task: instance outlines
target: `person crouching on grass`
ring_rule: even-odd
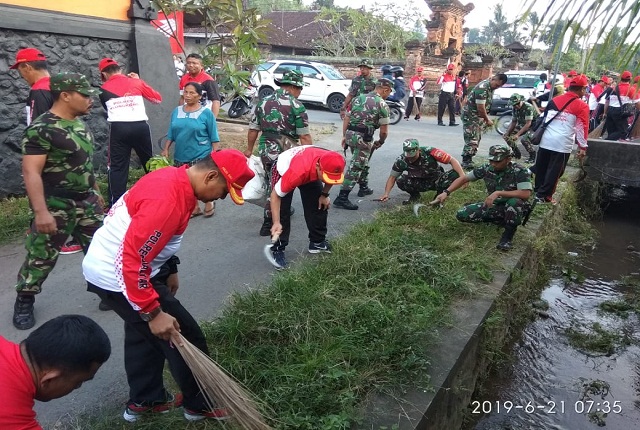
[[[125,322],[124,360],[130,394],[123,416],[126,421],[135,422],[144,414],[165,412],[172,407],[184,405],[184,418],[195,422],[209,417],[220,421],[229,417],[225,408],[209,409],[190,369],[174,345],[182,346],[179,333],[206,354],[208,350],[205,338],[197,322],[175,297],[178,284],[168,276],[177,271],[175,263],[169,269],[165,266],[178,250],[197,200],[208,202],[225,198],[228,193],[236,204],[243,204],[242,189],[255,174],[249,169],[243,152],[233,149],[226,149],[212,153],[192,166],[166,167],[145,175],[112,207],[105,219],[104,224],[96,233],[82,265],[89,291],[99,295]],[[169,361],[169,368],[182,393],[174,396],[166,391],[163,381],[164,360]]]
[[[328,211],[330,205],[329,192],[333,185],[341,184],[344,180],[344,174],[345,162],[344,157],[336,152],[310,145],[292,148],[280,154],[272,169],[271,181],[271,208],[273,224],[271,230],[272,240],[276,239],[269,252],[265,251],[267,258],[278,270],[286,268],[288,264],[284,255],[284,251],[289,242],[290,226],[290,208],[294,189],[298,188],[300,192],[305,219],[309,233],[309,253],[331,252],[331,247],[326,239]]]

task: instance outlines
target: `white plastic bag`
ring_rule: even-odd
[[[267,200],[267,185],[265,172],[260,159],[256,156],[252,155],[248,160],[248,167],[256,174],[245,186],[242,191],[243,198],[246,202],[261,206],[264,206]]]

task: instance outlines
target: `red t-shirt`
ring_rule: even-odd
[[[0,335],[0,430],[42,430],[36,419],[36,414],[33,409],[36,390],[30,371],[20,352],[20,346],[7,340]]]

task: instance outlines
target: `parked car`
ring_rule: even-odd
[[[490,114],[495,115],[501,112],[512,109],[509,103],[509,98],[516,93],[521,94],[527,98],[531,97],[535,90],[535,85],[539,80],[540,74],[545,73],[550,77],[549,71],[539,70],[514,70],[505,72],[508,78],[507,83],[494,91]],[[563,77],[559,74],[557,78],[563,81]]]
[[[288,60],[273,60],[259,64],[251,77],[252,84],[258,88],[258,97],[262,98],[271,94],[278,88],[274,79],[280,79],[287,70],[299,70],[303,75],[304,81],[310,85],[304,87],[299,98],[302,102],[319,104],[324,106],[333,112],[339,112],[347,95],[351,80],[346,78],[340,71],[328,64],[310,61]]]

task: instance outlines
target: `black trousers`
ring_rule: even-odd
[[[131,152],[132,148],[135,152],[146,172],[146,163],[152,156],[152,140],[149,126],[146,121],[139,121],[135,122],[110,122],[108,156],[108,174],[109,202],[111,206],[126,192]]]
[[[208,409],[191,371],[181,356],[176,347],[152,334],[147,323],[143,321],[122,293],[107,291],[88,282],[88,291],[95,293],[115,311],[124,321],[125,338],[124,345],[124,353],[125,369],[129,386],[130,402],[149,404],[156,402],[165,402],[168,398],[163,379],[164,360],[168,360],[169,368],[183,395],[183,403],[186,408],[197,411],[203,411]],[[157,280],[152,280],[153,287],[159,295],[159,301],[164,311],[177,319],[183,336],[202,351],[208,353],[206,340],[198,324],[192,316],[170,292],[166,285]]]
[[[620,108],[614,107],[610,107],[607,117],[606,116],[605,128],[607,132],[607,140],[614,140],[623,139],[627,137],[629,124],[628,122],[628,118],[623,118],[616,114],[620,111]]]
[[[321,242],[325,240],[327,231],[328,210],[318,209],[318,201],[322,191],[323,186],[321,181],[314,181],[298,187],[301,197],[303,208],[305,221],[309,232],[308,237],[310,242]],[[288,245],[291,227],[290,218],[290,209],[294,191],[281,198],[280,219],[283,229],[279,239],[272,247],[271,250],[276,251],[284,251],[285,247]]]
[[[443,116],[446,107],[449,113],[449,123],[454,125],[455,121],[455,111],[454,94],[442,91],[441,91],[439,95],[438,108],[438,115],[437,119],[439,124],[443,122]]]
[[[412,114],[414,107],[414,97],[410,96],[408,100],[407,108],[405,112],[405,118],[409,118]],[[415,97],[415,98],[417,113],[414,118],[420,118],[421,116],[421,111],[420,111],[423,98],[421,97]]]
[[[553,151],[543,148],[539,148],[536,158],[535,164],[531,170],[535,175],[535,182],[534,189],[536,196],[550,201],[556,189],[556,187],[559,179],[563,174],[571,154]]]

